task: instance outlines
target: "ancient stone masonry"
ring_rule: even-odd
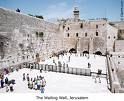
[[[55,24],[47,22],[43,20],[26,15],[2,8],[0,8],[0,69],[1,67],[5,68],[14,65],[19,64],[25,62],[31,62],[36,61],[36,54],[38,53],[42,60],[45,57],[47,57],[53,53],[51,52],[55,52],[61,49],[61,40],[57,40],[60,39],[56,37],[62,37],[57,33],[59,33],[58,26]]]
[[[65,46],[65,49],[70,50],[68,49],[75,48],[78,52],[82,52],[86,51],[90,53],[102,52],[100,53],[105,54],[106,54],[107,51],[113,51],[113,48],[114,42],[117,38],[117,32],[118,32],[117,28],[114,27],[109,25],[108,21],[106,19],[92,20],[87,21],[81,20],[76,21],[72,19],[62,19],[60,22],[60,31],[63,32],[64,36],[63,34],[64,41],[63,42]]]

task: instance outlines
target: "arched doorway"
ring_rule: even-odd
[[[87,51],[83,51],[83,54],[89,54],[89,52]]]
[[[102,52],[98,51],[96,51],[95,54],[98,55],[102,55]]]
[[[72,48],[69,50],[69,53],[77,53],[76,49]]]

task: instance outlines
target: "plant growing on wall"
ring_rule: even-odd
[[[40,19],[44,19],[42,15],[35,15],[35,17]]]
[[[43,32],[39,32],[39,37],[41,37],[42,38],[44,34]]]

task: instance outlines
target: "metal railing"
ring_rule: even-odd
[[[41,70],[55,72],[64,73],[71,74],[80,75],[91,76],[91,69],[80,68],[68,67],[67,65],[67,67],[52,65],[45,64],[31,63],[25,63],[24,66],[24,68],[36,69]]]

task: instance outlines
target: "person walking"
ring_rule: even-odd
[[[9,88],[7,83],[6,86],[6,92],[9,92]]]
[[[1,88],[5,87],[4,86],[4,82],[2,78],[0,84],[1,82]]]
[[[40,88],[41,93],[44,93],[45,90],[44,87],[41,86],[41,90]]]
[[[25,81],[25,73],[23,73],[23,81]]]
[[[30,80],[29,75],[28,73],[27,75],[27,81],[29,81]]]
[[[88,68],[91,68],[91,65],[88,61]]]

